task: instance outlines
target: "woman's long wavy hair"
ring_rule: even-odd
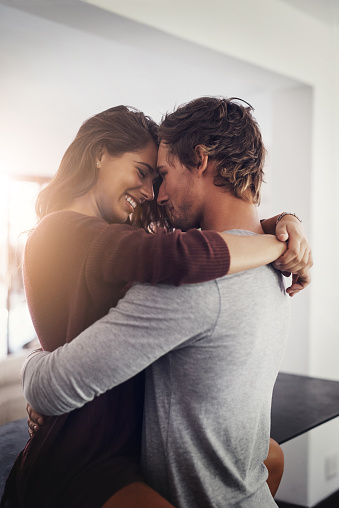
[[[61,210],[69,205],[74,199],[88,192],[96,183],[98,176],[98,169],[96,165],[96,159],[104,145],[111,156],[120,156],[127,152],[135,152],[144,149],[149,143],[154,142],[158,147],[158,126],[152,119],[136,109],[121,105],[106,110],[91,117],[82,124],[74,140],[66,151],[61,161],[58,171],[50,182],[38,195],[35,208],[39,220],[49,213]],[[156,224],[162,225],[163,221],[160,211],[155,201],[144,203],[135,210],[132,219],[132,224],[136,227],[142,227],[149,229]]]

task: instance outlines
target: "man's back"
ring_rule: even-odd
[[[276,506],[266,484],[267,473],[263,462],[267,457],[270,433],[270,414],[272,390],[278,371],[289,326],[289,307],[281,277],[270,265],[246,272],[224,277],[214,282],[182,288],[184,293],[178,297],[190,299],[190,294],[201,291],[200,306],[192,316],[195,330],[200,319],[205,322],[207,313],[213,319],[206,334],[179,346],[152,365],[147,371],[143,464],[149,483],[179,508],[212,507],[263,507]]]

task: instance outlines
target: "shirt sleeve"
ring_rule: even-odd
[[[82,406],[97,396],[118,385],[142,371],[165,354],[178,347],[185,347],[193,342],[210,335],[214,329],[220,308],[218,291],[216,281],[177,288],[169,286],[134,285],[116,307],[110,310],[109,314],[92,325],[71,342],[64,345],[53,352],[38,352],[28,358],[23,368],[22,376],[25,397],[31,406],[39,412],[46,415],[54,415],[66,413]]]
[[[213,231],[202,231],[193,229],[184,233],[178,230],[171,233],[161,230],[154,234],[150,234],[141,229],[137,231],[131,227],[119,225],[107,225],[93,241],[88,254],[86,272],[89,278],[94,275],[108,282],[135,282],[157,284],[172,284],[176,285],[197,283],[212,280],[226,275],[230,265],[230,257],[228,247],[219,234]]]

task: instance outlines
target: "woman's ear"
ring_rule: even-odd
[[[103,153],[104,148],[102,145],[97,148],[96,157],[96,164],[97,168],[100,168],[100,165]]]
[[[203,174],[207,167],[209,158],[206,152],[206,148],[202,145],[197,145],[195,148],[196,159],[197,161],[197,166],[198,176],[204,175]]]

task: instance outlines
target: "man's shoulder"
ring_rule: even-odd
[[[134,283],[129,291],[133,291],[137,295],[141,297],[145,294],[152,295],[155,297],[160,296],[164,298],[176,299],[190,295],[193,298],[199,299],[203,295],[211,294],[211,296],[216,295],[218,291],[217,284],[217,279],[215,279],[210,281],[191,284],[184,284],[180,286],[175,286],[171,284],[166,284]]]
[[[248,284],[258,284],[263,281],[267,284],[273,288],[278,286],[280,287],[284,286],[283,281],[283,277],[280,271],[275,269],[272,264],[265,265],[232,274],[228,274],[216,280],[217,284],[225,287],[233,285],[245,286]]]
[[[246,271],[230,275],[227,275],[217,280],[219,290],[223,304],[228,303],[234,308],[238,306],[242,307],[244,301],[252,308],[263,305],[268,309],[279,309],[281,315],[285,309],[289,313],[289,299],[286,290],[282,274],[269,264]]]

